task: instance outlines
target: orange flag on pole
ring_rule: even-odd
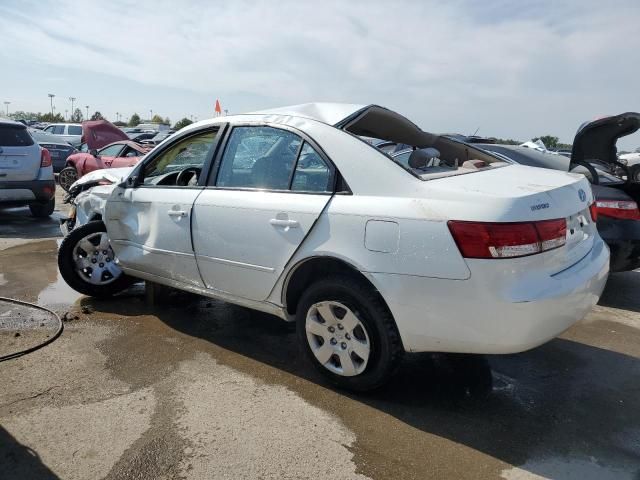
[[[215,112],[219,115],[221,115],[222,111],[221,106],[218,99],[216,99],[215,108]]]

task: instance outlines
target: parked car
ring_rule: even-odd
[[[152,138],[139,141],[144,145],[148,145],[153,146],[157,145],[175,133],[175,130],[166,130],[156,133]]]
[[[57,135],[72,145],[77,147],[82,141],[83,130],[81,124],[63,123],[55,123],[47,126],[42,130],[45,132]]]
[[[140,160],[151,148],[128,140],[122,140],[110,144],[98,150],[92,150],[89,152],[79,152],[72,155],[67,158],[66,166],[61,172],[59,176],[59,184],[66,192],[77,179],[94,170],[130,166],[137,164]]]
[[[597,226],[599,233],[611,250],[610,267],[611,271],[616,272],[632,270],[640,267],[640,211],[637,202],[619,187],[624,184],[620,179],[602,170],[597,170],[599,178],[599,185],[591,185],[596,202]],[[569,171],[571,161],[567,157],[547,153],[516,145],[488,144],[476,144],[476,146],[522,165],[562,171]],[[408,161],[411,150],[405,150],[392,155],[396,160],[402,162]],[[572,172],[589,174],[584,168],[576,165]]]
[[[0,120],[0,206],[19,206],[28,205],[33,216],[38,217],[47,217],[53,213],[55,206],[55,182],[51,159],[48,151],[37,144],[27,130],[25,124],[8,120]]]
[[[30,134],[40,146],[47,149],[50,153],[54,172],[57,173],[63,169],[69,156],[77,151],[73,146],[64,140],[64,139],[53,134],[32,128],[28,129]]]
[[[128,136],[130,140],[140,143],[146,140],[148,140],[156,136],[156,132],[152,131],[143,131],[141,132],[136,132],[128,133]]]
[[[97,185],[75,197],[75,224],[61,244],[58,259],[61,275],[72,288],[87,295],[105,297],[125,289],[135,279],[142,279],[242,305],[297,322],[299,339],[309,360],[335,385],[365,391],[383,384],[393,372],[404,352],[514,353],[532,348],[553,338],[582,318],[598,300],[609,273],[609,252],[599,235],[589,209],[594,199],[586,177],[506,162],[476,147],[423,131],[405,117],[381,107],[338,104],[307,104],[242,115],[220,117],[186,127],[149,153],[141,162],[110,185]],[[419,147],[402,166],[357,136],[367,136]],[[437,165],[424,151],[427,147],[442,153]]]

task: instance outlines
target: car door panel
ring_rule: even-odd
[[[198,266],[206,287],[253,300],[262,300],[266,299],[287,263],[313,227],[314,223],[332,197],[325,194],[314,195],[283,192],[215,189],[205,189],[195,202],[192,221],[194,249]]]
[[[142,187],[123,189],[108,201],[105,213],[105,221],[113,247],[123,267],[198,286],[203,286],[193,253],[190,226],[192,205],[201,190],[197,188],[175,188]]]

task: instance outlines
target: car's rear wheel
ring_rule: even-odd
[[[32,215],[37,218],[43,218],[48,217],[54,212],[55,206],[55,198],[53,198],[48,201],[44,203],[33,203],[28,206]]]
[[[71,231],[61,244],[58,254],[58,264],[60,272],[67,284],[80,293],[95,297],[105,297],[113,295],[125,289],[133,283],[132,278],[125,275],[119,265],[109,241],[104,224],[100,221],[92,221]]]
[[[78,178],[78,173],[75,167],[69,166],[61,170],[58,176],[58,181],[62,189],[68,192],[71,186]]]
[[[387,307],[378,293],[369,285],[360,279],[347,276],[334,276],[319,281],[311,285],[303,295],[298,305],[296,316],[298,337],[311,363],[334,384],[340,387],[356,391],[365,391],[374,389],[384,384],[394,372],[403,354],[403,349],[395,323]]]

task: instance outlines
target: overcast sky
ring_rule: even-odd
[[[76,96],[77,104],[115,120],[115,114],[149,116],[150,110],[173,120],[192,115],[202,119],[212,116],[216,97],[230,114],[312,101],[375,103],[400,111],[427,131],[473,133],[526,140],[536,135],[553,134],[570,143],[579,124],[596,116],[640,110],[640,1],[514,1],[504,0],[431,2],[427,1],[253,1],[126,1],[0,1],[0,101],[10,101],[10,110],[49,111],[48,93],[54,93],[57,112],[70,108],[69,96]],[[635,134],[619,145],[624,148],[640,147],[640,134]]]

